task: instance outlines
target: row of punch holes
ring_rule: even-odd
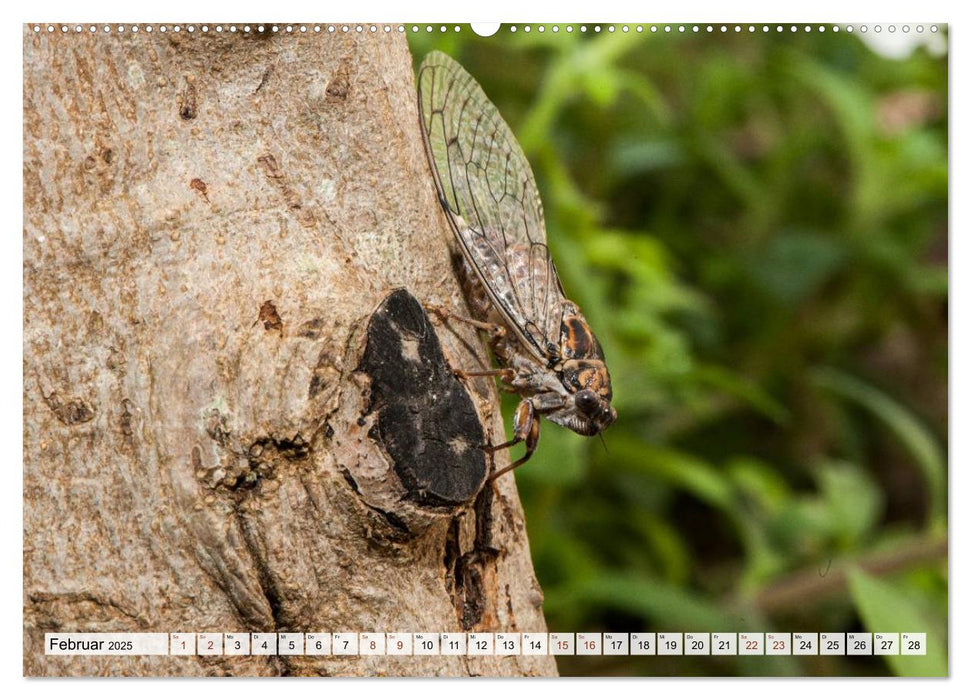
[[[82,33],[86,30],[91,33],[150,33],[154,31],[192,34],[227,33],[280,33],[284,34],[329,33],[349,33],[406,32],[461,32],[461,26],[431,25],[348,25],[292,24],[282,25],[192,25],[156,25],[152,24],[114,25],[73,25],[35,24],[32,28],[34,33]],[[615,32],[686,33],[745,32],[753,33],[786,32],[811,31],[826,32],[828,27],[822,25],[708,25],[569,25],[509,25],[506,30],[511,33],[536,31],[540,33],[551,32]],[[832,25],[829,29],[834,32],[883,32],[884,25]],[[894,34],[898,29],[905,34],[911,31],[911,25],[887,25],[885,30]],[[922,25],[915,25],[914,30],[920,34],[926,28]],[[935,34],[938,30],[938,25],[930,25],[929,31]],[[488,35],[476,29],[474,25],[471,30],[482,35]]]

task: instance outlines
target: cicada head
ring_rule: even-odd
[[[585,436],[597,435],[615,422],[617,417],[616,410],[611,406],[612,392],[609,373],[604,362],[600,360],[571,360],[564,363],[560,372],[563,385],[567,388],[568,394],[564,407],[545,416],[550,420]]]
[[[597,435],[616,421],[617,411],[611,406],[612,394],[611,382],[600,344],[577,306],[572,302],[566,301],[563,306],[560,328],[560,360],[555,367],[559,379],[566,394],[564,405],[558,410],[547,415],[549,419],[582,435]]]

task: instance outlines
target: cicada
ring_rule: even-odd
[[[532,169],[513,133],[475,79],[454,60],[439,51],[427,55],[419,69],[418,102],[425,147],[441,203],[462,252],[463,284],[472,317],[463,319],[489,332],[491,349],[501,369],[459,374],[499,376],[522,399],[514,413],[514,439],[490,449],[503,449],[525,441],[526,455],[492,475],[492,479],[528,461],[539,441],[541,416],[585,436],[598,435],[616,420],[610,378],[602,348],[577,305],[565,296],[547,245],[543,209]]]

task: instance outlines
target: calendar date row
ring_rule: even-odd
[[[49,633],[45,635],[45,653],[49,655],[205,655],[391,656],[451,655],[465,656],[566,655],[898,655],[926,655],[926,633],[804,633],[757,632],[703,633],[685,632],[629,633],[597,632],[586,633],[472,632],[225,632],[173,632],[169,633]]]

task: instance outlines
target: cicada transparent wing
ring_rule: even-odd
[[[426,149],[433,168],[440,198],[466,257],[478,275],[497,308],[527,349],[545,364],[558,352],[563,294],[547,247],[542,205],[529,162],[508,125],[471,75],[452,59],[441,52],[432,52],[422,61],[418,81],[419,107]]]

